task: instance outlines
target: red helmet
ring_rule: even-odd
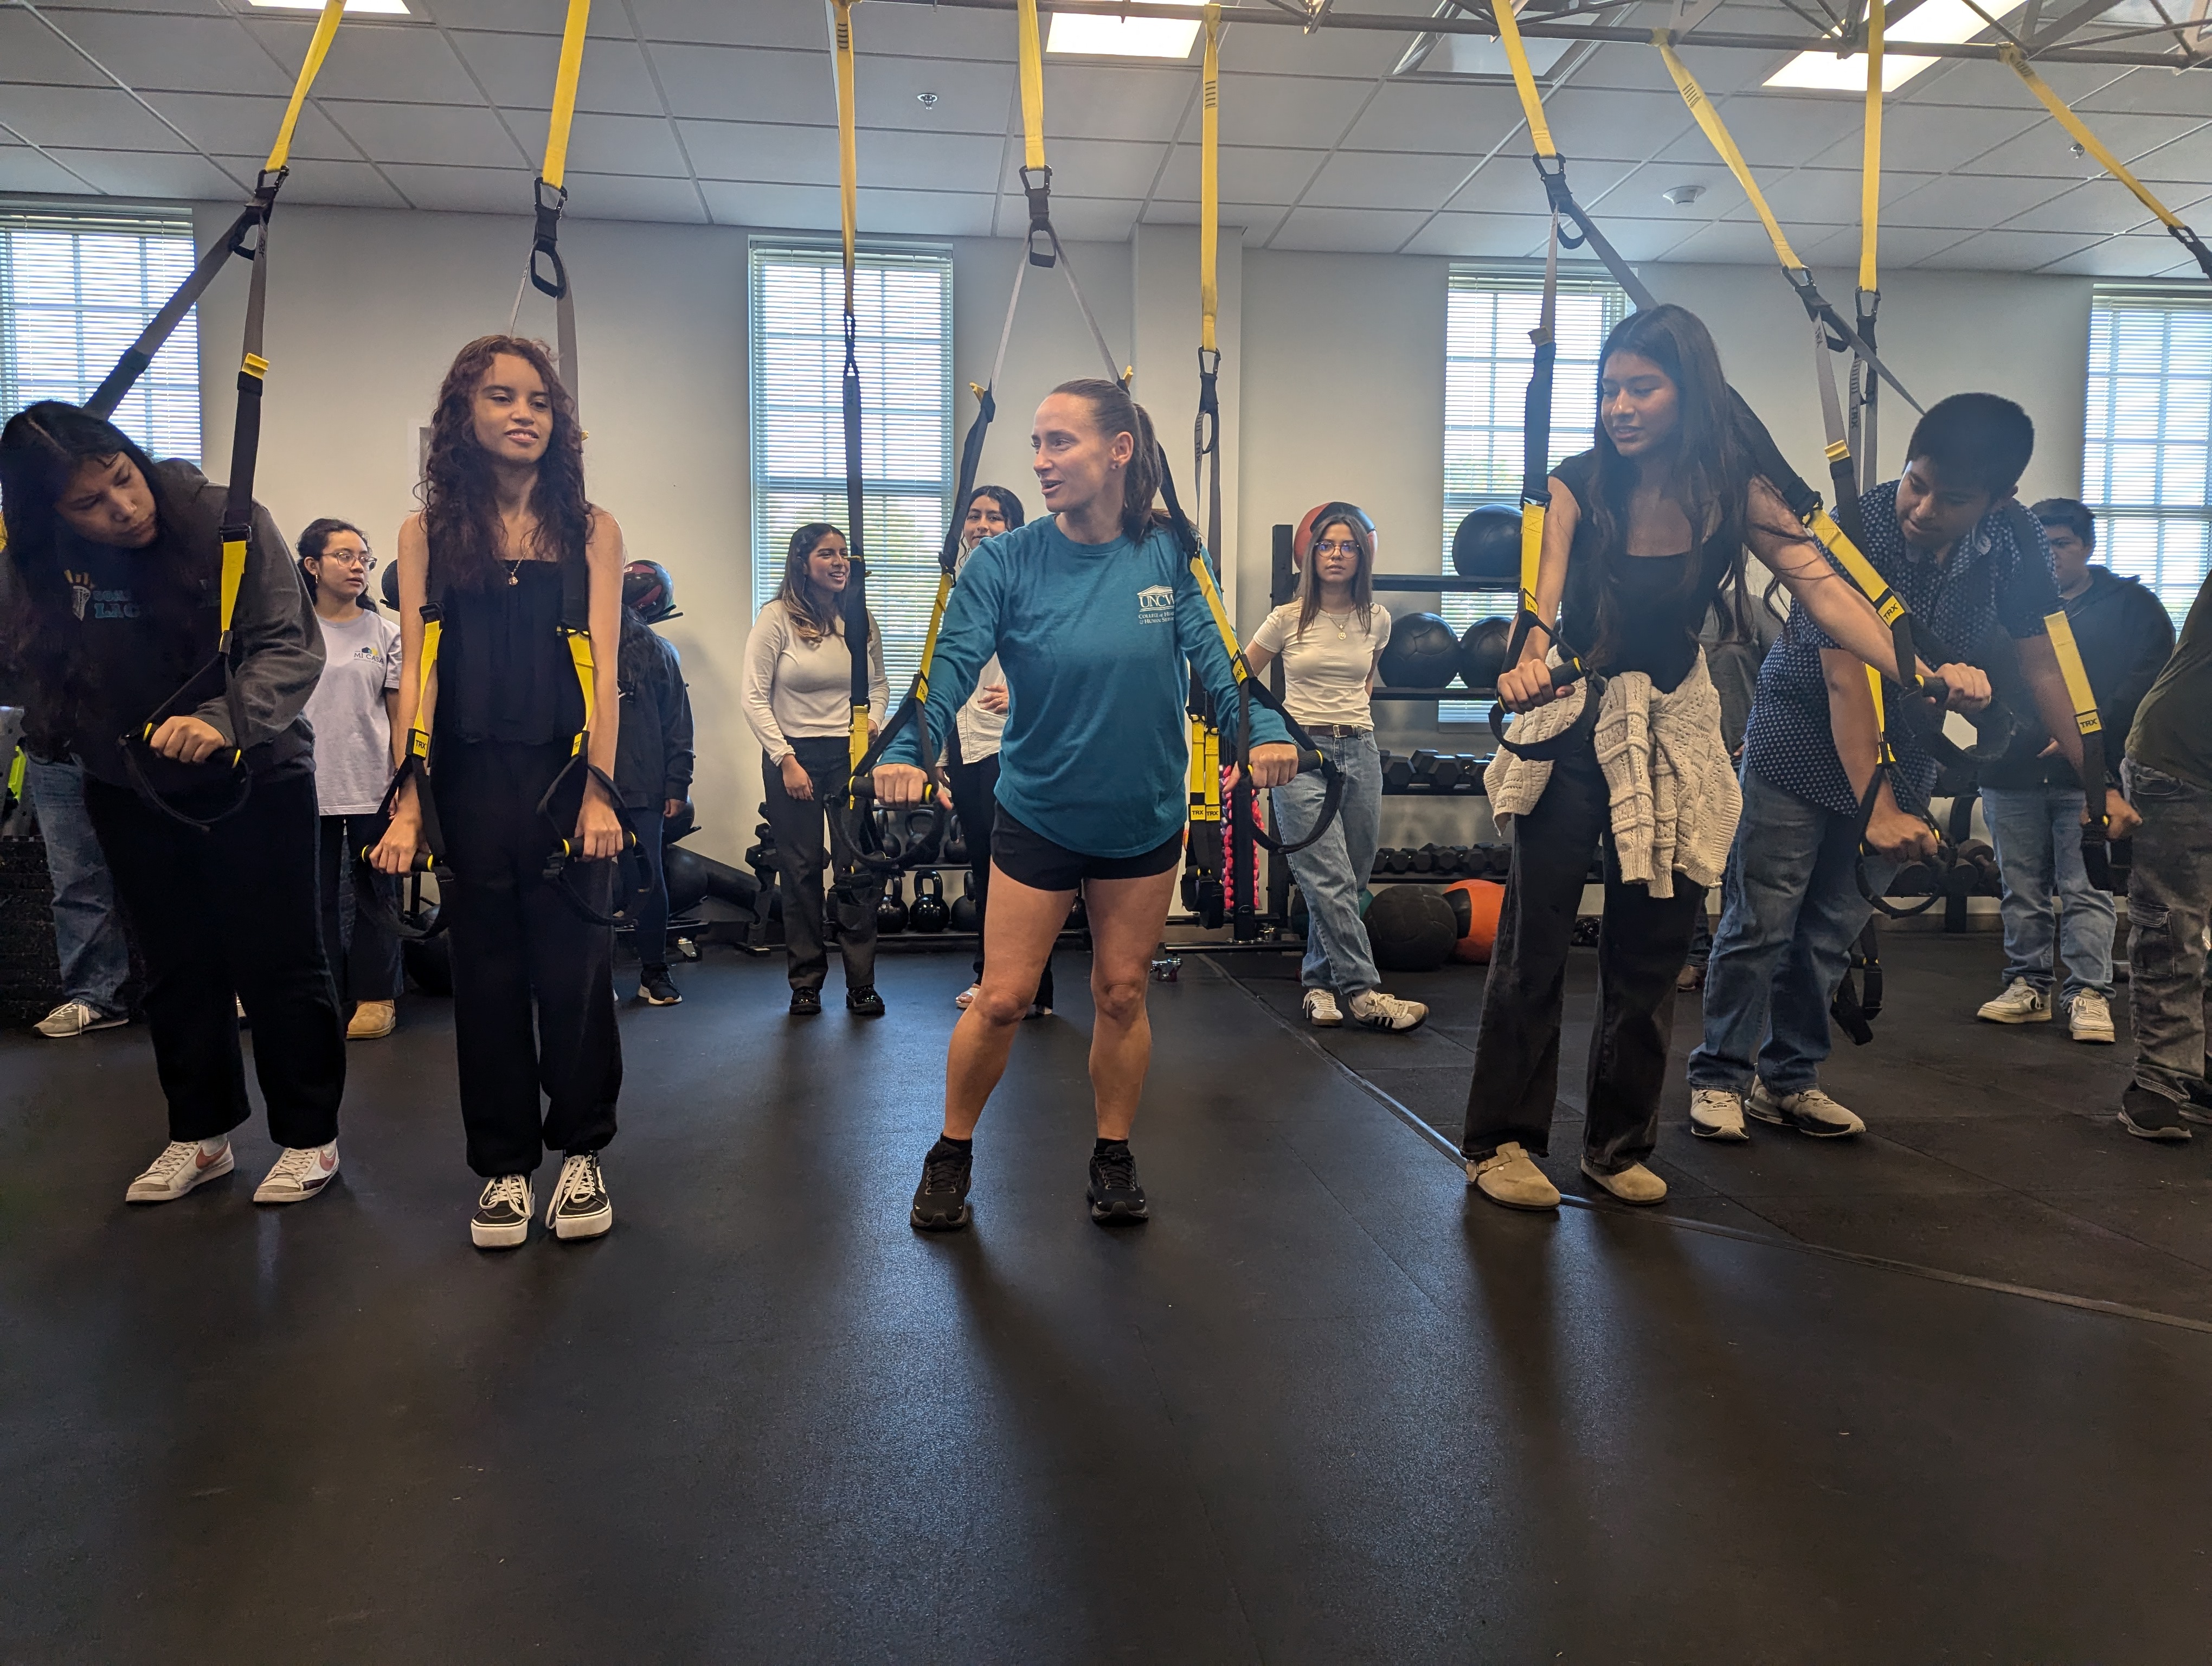
[[[675,615],[672,576],[663,564],[647,559],[629,562],[623,569],[623,604],[636,611],[647,623],[654,623]]]

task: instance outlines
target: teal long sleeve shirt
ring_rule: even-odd
[[[951,597],[939,636],[927,711],[931,745],[942,747],[984,664],[997,653],[1011,699],[996,788],[999,804],[1024,826],[1070,850],[1111,860],[1154,851],[1180,831],[1188,818],[1188,666],[1212,695],[1231,736],[1238,708],[1233,668],[1200,591],[1170,531],[1155,526],[1140,543],[1077,544],[1048,517],[984,542],[965,564]],[[921,764],[921,738],[909,723],[884,751],[883,762]],[[1255,704],[1255,743],[1289,742],[1280,719]]]

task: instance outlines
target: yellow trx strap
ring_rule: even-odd
[[[834,48],[834,64],[839,132],[841,204],[846,312],[854,309],[856,257],[856,224],[857,154],[854,42],[851,17],[852,0],[830,0]]]
[[[2062,609],[2045,617],[2045,624],[2066,686],[2079,733],[2084,736],[2101,733],[2101,721],[2095,698],[2068,617]]]
[[[1808,270],[1792,248],[1737,147],[1704,91],[1674,49],[1669,30],[1656,30],[1652,37],[1687,107],[1713,147],[1742,188],[1762,223],[1784,269],[1792,272]]]
[[[419,762],[428,763],[431,738],[425,716],[430,684],[441,645],[441,621],[435,609],[425,609],[421,664],[417,681],[417,702],[414,722],[409,734],[408,752]]]
[[[1500,41],[1508,57],[1514,84],[1520,99],[1534,149],[1540,158],[1552,159],[1559,154],[1547,125],[1517,24],[1515,9],[1509,0],[1501,0],[1494,6]]]
[[[1042,169],[1047,166],[1044,143],[1043,101],[1041,44],[1036,0],[1018,0],[1019,76],[1024,138],[1024,169]]]
[[[1862,207],[1862,239],[1858,289],[1869,294],[1879,289],[1877,253],[1879,223],[1881,138],[1883,108],[1883,65],[1886,20],[1885,0],[1869,0],[1867,74],[1863,156]]]
[[[547,185],[558,189],[564,186],[566,154],[572,128],[591,0],[571,0],[566,18],[544,163],[539,174]]]
[[[573,665],[578,676],[582,693],[584,718],[583,725],[572,744],[572,757],[581,753],[593,729],[596,713],[595,662],[592,641],[587,630],[570,630],[564,633]]]
[[[1200,249],[1201,320],[1201,350],[1210,353],[1217,350],[1218,192],[1218,40],[1222,7],[1211,3],[1206,7],[1202,82]]]
[[[322,66],[343,13],[346,0],[325,0],[276,138],[264,167],[264,173],[276,173],[286,167],[297,121],[313,82]]]

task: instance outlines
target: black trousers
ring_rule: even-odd
[[[646,866],[650,882],[643,891],[631,900],[628,910],[633,927],[633,946],[643,967],[665,966],[667,961],[667,936],[670,907],[665,879],[664,839],[665,823],[659,802],[631,809],[629,813],[637,830],[639,856]]]
[[[793,738],[793,751],[812,783],[812,801],[794,800],[783,787],[781,767],[762,756],[768,818],[776,842],[790,987],[819,991],[827,978],[823,868],[831,854],[842,859],[845,845],[826,808],[845,792],[849,778],[849,742],[844,738]],[[839,901],[836,928],[848,990],[873,988],[877,942],[875,907],[881,892],[880,882],[861,885],[851,901]]]
[[[362,912],[357,905],[355,873],[361,851],[375,834],[374,815],[325,816],[319,817],[320,837],[318,878],[320,892],[322,937],[342,1012],[363,1001],[396,1000],[402,990],[403,969],[398,939],[374,917]],[[397,892],[395,880],[371,871],[375,887],[388,897]]]
[[[580,866],[567,880],[547,880],[543,872],[554,841],[572,829],[580,789],[564,795],[554,813],[559,832],[534,813],[538,800],[568,760],[569,745],[530,746],[490,743],[443,745],[434,762],[433,787],[454,879],[447,897],[460,1102],[471,1168],[485,1177],[534,1172],[545,1150],[570,1153],[598,1152],[614,1138],[622,1061],[612,980],[613,928],[585,919],[556,889],[571,883],[602,915],[613,906],[613,863]]]
[[[1565,968],[1577,907],[1593,849],[1603,848],[1605,897],[1599,951],[1600,992],[1589,1058],[1583,1155],[1600,1171],[1615,1173],[1648,1158],[1656,1144],[1659,1100],[1666,1079],[1676,979],[1685,963],[1693,924],[1704,911],[1705,889],[1676,874],[1672,898],[1653,898],[1644,885],[1624,884],[1609,832],[1609,798],[1592,745],[1589,742],[1555,762],[1545,792],[1532,812],[1512,821],[1513,860],[1486,989],[1462,1148],[1470,1160],[1489,1157],[1504,1142],[1516,1141],[1533,1154],[1547,1154],[1556,1097]]]
[[[986,914],[992,854],[992,832],[997,818],[995,788],[1000,771],[1000,758],[995,753],[975,763],[954,762],[947,772],[965,837],[969,858],[969,891],[976,906],[979,941],[973,964],[974,976],[980,984],[984,970],[984,953],[981,935]],[[1032,1001],[1048,1009],[1054,1005],[1053,976],[1048,956]]]
[[[272,1139],[285,1147],[315,1147],[334,1140],[346,1073],[344,1035],[321,935],[317,889],[317,807],[313,775],[304,770],[258,781],[241,810],[202,833],[143,802],[134,792],[87,777],[85,805],[146,964],[145,1010],[173,1140],[213,1139],[246,1122],[250,1114],[234,994],[253,1024],[253,1058]]]

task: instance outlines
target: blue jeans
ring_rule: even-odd
[[[1335,763],[1346,783],[1338,816],[1318,842],[1289,857],[1292,873],[1307,904],[1309,924],[1302,984],[1349,997],[1379,987],[1380,979],[1358,907],[1358,895],[1370,875],[1379,843],[1382,785],[1380,752],[1372,732],[1349,737],[1316,737],[1316,748]],[[1290,843],[1308,836],[1318,819],[1326,793],[1317,770],[1272,790],[1280,838]]]
[[[82,770],[74,760],[48,763],[26,754],[26,788],[45,839],[53,892],[52,915],[64,1000],[82,1001],[104,1015],[120,1012],[119,992],[129,974],[129,952],[107,866],[85,807]]]
[[[1849,964],[1850,950],[1873,910],[1857,888],[1855,818],[1815,806],[1763,779],[1747,765],[1741,772],[1743,812],[1723,879],[1723,912],[1708,963],[1703,1043],[1690,1055],[1687,1074],[1691,1086],[1746,1092],[1757,1075],[1777,1095],[1801,1091],[1816,1085],[1819,1067],[1831,1051],[1829,1004]],[[1878,894],[1893,875],[1895,864],[1871,854],[1867,860],[1868,879]]]
[[[2002,878],[2002,917],[2007,959],[2002,988],[2020,978],[2047,994],[2052,983],[2054,943],[2062,953],[2066,970],[2062,998],[2068,1001],[2086,988],[2110,1000],[2114,989],[2112,953],[2118,919],[2113,898],[2090,884],[2082,852],[2084,795],[2079,788],[2048,786],[2027,788],[1981,788],[1980,798]],[[2059,901],[2056,921],[2052,903],[2054,893]]]

